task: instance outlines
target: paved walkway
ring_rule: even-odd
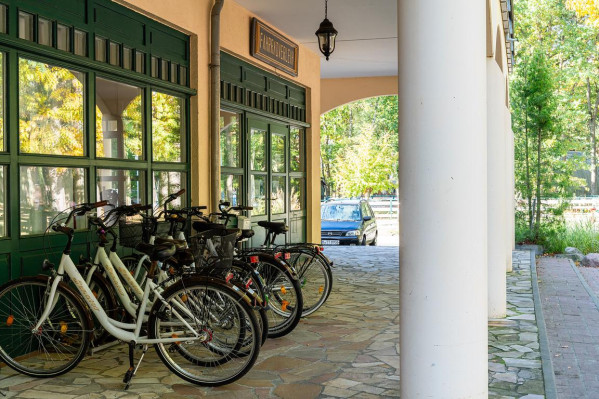
[[[128,364],[126,346],[120,345],[86,358],[78,367],[65,375],[52,379],[35,379],[20,375],[5,367],[0,369],[0,390],[10,398],[58,398],[62,399],[83,398],[180,398],[187,397],[266,398],[270,397],[303,399],[343,397],[362,398],[386,398],[399,397],[399,286],[398,247],[346,247],[342,248],[327,248],[325,252],[335,259],[336,267],[334,271],[335,280],[332,293],[324,307],[313,315],[301,321],[297,328],[288,336],[270,340],[263,346],[257,363],[247,375],[237,382],[221,388],[203,388],[189,384],[170,373],[150,349],[129,389],[123,392],[122,378]]]
[[[555,377],[556,390],[559,398],[599,398],[599,299],[599,269],[574,266],[568,259],[545,257],[538,260],[539,287]]]

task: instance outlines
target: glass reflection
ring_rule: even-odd
[[[285,204],[286,200],[286,176],[272,176],[271,181],[271,213],[276,214],[285,213],[286,208]]]
[[[145,172],[140,170],[101,169],[97,169],[97,197],[98,201],[107,200],[111,205],[118,206],[123,205],[142,204],[146,204],[145,181]],[[112,208],[110,207],[105,207],[104,212]]]
[[[262,171],[266,171],[266,157],[265,144],[266,132],[263,130],[252,128],[250,135],[250,170]]]
[[[290,211],[298,211],[303,209],[304,197],[304,178],[290,178],[290,188],[289,186],[290,194]]]
[[[83,144],[84,74],[67,69],[53,66],[43,63],[21,58],[19,64],[19,129],[20,151],[24,153],[31,153],[76,156],[84,155]]]
[[[165,162],[179,162],[184,161],[183,157],[185,124],[184,103],[184,99],[179,97],[157,92],[152,92],[152,130],[153,160]]]
[[[286,172],[285,163],[285,137],[274,133],[271,137],[271,155],[272,159],[271,164],[272,172]]]
[[[143,158],[143,125],[142,88],[100,78],[96,78],[96,155],[100,157],[137,160]]]
[[[266,176],[254,175],[250,175],[249,187],[251,204],[253,208],[251,212],[252,215],[266,215],[266,207],[265,203],[266,197]]]
[[[85,170],[81,168],[47,167],[31,166],[20,166],[20,227],[21,235],[39,234],[44,233],[51,220],[60,212],[69,207],[79,203],[85,202]],[[87,228],[86,217],[78,217],[71,223],[71,227],[78,229]]]
[[[230,175],[222,175],[220,184],[221,200],[230,202],[234,206],[239,205],[240,196],[241,192],[241,176],[229,174]]]
[[[163,203],[167,196],[185,188],[186,184],[185,185],[186,174],[181,172],[169,171],[153,171],[153,203],[155,207]],[[186,196],[182,194],[182,196],[173,201],[169,204],[169,208],[179,208],[185,205],[185,200]]]
[[[220,146],[221,166],[228,167],[240,167],[240,154],[241,152],[239,114],[220,110]]]

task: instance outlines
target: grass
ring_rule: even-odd
[[[516,230],[516,242],[521,243],[533,243],[542,245],[547,253],[563,253],[566,247],[575,247],[585,254],[590,253],[599,253],[599,225],[593,218],[582,222],[575,223],[570,225],[562,224],[552,224],[542,226],[536,239],[534,235],[527,227],[520,224]]]

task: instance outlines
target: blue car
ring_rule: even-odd
[[[321,239],[323,245],[376,245],[378,234],[377,226],[375,216],[370,206],[366,200],[334,200],[321,204]]]

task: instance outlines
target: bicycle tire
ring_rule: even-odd
[[[92,276],[89,285],[90,289],[108,316],[113,319],[117,319],[118,309],[118,302],[113,290],[105,277],[100,272],[96,271]],[[110,335],[97,320],[92,312],[93,323],[94,323],[93,341],[96,346],[104,342]]]
[[[288,267],[282,264],[273,256],[266,254],[260,254],[258,263],[253,264],[263,279],[268,303],[267,309],[268,321],[268,338],[277,338],[289,334],[298,324],[302,314],[303,304],[303,299],[300,285],[298,280],[292,274]]]
[[[90,344],[92,333],[92,321],[90,313],[81,298],[67,285],[61,282],[57,287],[54,308],[35,334],[32,330],[44,310],[49,277],[44,276],[18,278],[0,287],[0,357],[8,366],[19,372],[32,377],[47,378],[61,375],[73,369],[84,357]]]
[[[188,316],[189,325],[193,324],[196,331],[201,331],[206,337],[203,342],[187,340],[182,331],[176,338],[181,337],[181,341],[169,344],[157,343],[154,347],[159,357],[168,368],[179,377],[189,382],[204,386],[221,386],[237,380],[247,373],[256,361],[261,345],[260,328],[252,309],[240,294],[216,279],[199,276],[190,276],[184,280],[180,280],[167,288],[162,294],[164,301],[157,301],[151,309],[148,324],[150,338],[172,337],[174,328],[181,324],[169,309],[178,309],[172,304],[185,304],[186,308],[194,317]],[[228,309],[219,313],[210,308],[212,302],[208,301],[198,303],[198,299],[203,301],[215,294],[224,299]],[[246,356],[239,356],[235,352],[250,335],[252,339],[251,351]],[[223,327],[223,317],[233,317],[229,324]],[[215,353],[214,345],[221,345],[221,353]],[[218,317],[213,321],[212,316]]]
[[[288,249],[287,251],[291,256],[288,261],[291,266],[296,270],[302,291],[303,301],[302,317],[305,317],[317,311],[326,301],[332,289],[333,280],[331,270],[327,263],[320,258],[318,253],[301,249]]]

